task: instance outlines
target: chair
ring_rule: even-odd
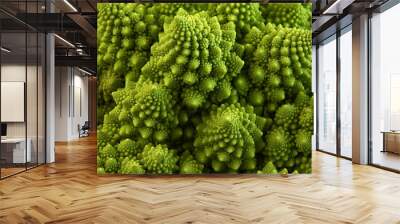
[[[89,135],[90,124],[89,121],[85,121],[84,126],[83,124],[80,128],[80,125],[78,125],[79,133],[79,138],[84,137],[90,136]]]

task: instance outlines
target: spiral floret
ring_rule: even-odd
[[[260,3],[220,3],[218,4],[210,4],[209,9],[211,14],[217,16],[220,23],[223,24],[230,22],[234,23],[236,28],[236,32],[238,36],[239,43],[245,35],[250,31],[252,27],[262,28],[263,26],[264,19],[261,13],[260,8]]]
[[[275,166],[272,161],[268,161],[270,162],[267,162],[265,166],[264,165],[263,169],[258,171],[257,173],[260,174],[278,174],[278,172]]]
[[[186,151],[181,155],[179,164],[180,168],[180,173],[183,174],[201,174],[203,170],[204,166],[203,164],[199,162],[193,157],[189,151]]]
[[[295,100],[294,104],[299,108],[303,108],[311,105],[314,102],[311,102],[311,97],[304,92],[305,91],[300,91],[297,95],[295,99]]]
[[[267,23],[272,23],[277,25],[281,25],[285,27],[294,28],[300,28],[304,29],[309,30],[311,26],[311,11],[309,7],[310,4],[292,3],[269,3],[265,7],[261,7],[262,14],[265,19]]]
[[[132,117],[132,124],[139,133],[142,138],[151,140],[152,139],[156,142],[160,142],[165,141],[168,137],[170,130],[178,125],[178,118],[174,111],[174,101],[169,90],[161,85],[146,81],[137,87],[138,88],[137,93],[134,97],[134,103],[130,110]]]
[[[254,29],[246,36],[248,42],[246,46],[250,46],[253,62],[249,66],[249,76],[254,86],[265,86],[268,93],[273,93],[280,89],[285,90],[286,94],[274,95],[268,96],[268,100],[276,102],[283,100],[287,96],[296,96],[297,92],[304,91],[307,93],[311,92],[311,32],[307,30],[291,28],[286,28],[278,26],[268,23],[262,31]],[[253,41],[254,37],[258,37],[259,41]]]
[[[159,41],[152,46],[150,60],[142,69],[143,76],[151,80],[162,83],[166,86],[173,89],[180,88],[181,98],[186,107],[193,109],[201,108],[210,93],[218,89],[219,84],[224,77],[230,79],[238,74],[244,63],[233,51],[233,46],[235,42],[235,33],[234,26],[226,25],[221,26],[216,17],[211,17],[205,12],[190,14],[181,8],[175,17],[168,23],[164,23],[164,32],[159,35]],[[234,62],[236,66],[231,66]]]
[[[301,129],[296,133],[295,140],[296,149],[300,152],[301,152],[305,154],[309,154],[311,153],[312,141],[312,133]]]
[[[100,158],[104,159],[111,158],[117,158],[118,154],[117,150],[112,145],[108,144],[108,145],[101,149],[99,153],[100,157]]]
[[[106,70],[110,70],[116,75],[120,75],[124,76],[127,71],[132,70],[137,72],[147,59],[146,51],[156,39],[158,34],[161,29],[157,22],[157,13],[152,10],[150,4],[137,4],[115,3],[103,3],[99,5],[97,37],[98,43],[98,64],[101,72]],[[130,63],[131,57],[134,62],[142,61],[141,63],[135,64]]]
[[[268,132],[266,136],[266,145],[264,153],[266,154],[267,158],[269,158],[277,167],[281,167],[292,158],[292,153],[294,150],[290,134],[283,129],[281,128],[275,128]]]
[[[298,114],[298,110],[297,107],[291,104],[285,104],[278,108],[276,112],[275,117],[275,122],[278,126],[282,127],[286,130],[295,130],[297,127]]]
[[[100,126],[97,135],[97,145],[99,150],[100,150],[106,146],[108,144],[115,145],[119,141],[120,137],[118,133],[119,131],[119,125],[117,124],[102,124],[104,125]]]
[[[255,145],[262,135],[262,131],[256,126],[256,115],[253,113],[248,111],[238,104],[226,105],[222,104],[221,106],[213,109],[209,116],[204,117],[203,122],[197,126],[197,133],[194,143],[196,158],[199,161],[212,167],[215,172],[230,171],[238,171],[241,167],[243,160],[250,160],[254,158],[256,149]]]
[[[301,112],[299,116],[299,124],[301,128],[309,132],[312,132],[313,130],[313,117],[314,115],[312,107],[304,107]]]
[[[190,13],[193,14],[206,9],[207,8],[207,4],[201,3],[193,3],[189,4],[183,3],[157,3],[151,8],[160,15],[159,23],[162,25],[166,22],[167,22],[173,18],[177,12],[181,8]]]
[[[171,174],[178,169],[177,165],[178,157],[173,150],[168,149],[166,145],[159,145],[153,146],[149,144],[144,147],[143,151],[140,156],[140,161],[143,166],[148,173],[157,174]]]
[[[311,156],[308,154],[303,154],[305,155],[298,156],[295,161],[295,165],[296,169],[299,173],[311,173],[312,169]]]
[[[108,158],[105,162],[105,172],[110,173],[117,173],[119,168],[119,166],[118,161],[114,158]]]
[[[117,147],[118,154],[120,158],[124,158],[126,157],[131,158],[137,156],[137,154],[141,152],[141,149],[139,145],[134,141],[130,139],[125,139],[121,141]]]
[[[125,158],[121,163],[120,173],[123,174],[143,174],[146,172],[140,164],[138,160],[134,159]]]

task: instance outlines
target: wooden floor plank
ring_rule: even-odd
[[[40,167],[0,181],[0,223],[172,223],[381,223],[400,223],[400,175],[368,166],[354,165],[351,162],[318,152],[313,152],[313,175],[298,175],[286,177],[272,176],[241,175],[237,177],[231,175],[214,177],[193,176],[189,177],[148,177],[126,176],[99,177],[96,173],[96,137],[91,137],[65,144],[56,144],[56,163]]]

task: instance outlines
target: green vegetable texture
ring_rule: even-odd
[[[276,168],[272,162],[270,161],[268,162],[267,162],[263,169],[256,172],[259,174],[277,174],[278,172]]]
[[[98,3],[98,141],[97,174],[196,174],[219,173],[247,173],[270,174],[311,173],[311,140],[313,132],[313,99],[311,85],[311,4],[289,3],[272,3],[265,5],[253,3]]]
[[[245,34],[247,34],[253,26],[260,28],[264,27],[263,18],[260,9],[263,7],[258,4],[238,3],[231,3],[229,4],[209,4],[209,10],[210,14],[216,16],[221,24],[222,23],[233,22],[235,25],[237,36],[237,40],[241,41]]]
[[[145,146],[143,152],[139,156],[141,162],[148,172],[152,173],[161,174],[171,174],[178,169],[177,165],[178,157],[173,150],[168,149],[165,145],[161,145],[153,146],[149,144]]]
[[[186,151],[181,155],[180,160],[180,173],[183,174],[201,174],[203,170],[204,166],[203,164],[199,162],[195,159],[194,158],[189,151]]]
[[[240,169],[247,170],[245,165],[255,160],[256,143],[261,140],[262,132],[256,125],[256,116],[252,111],[251,106],[247,111],[239,104],[235,104],[227,105],[223,104],[218,107],[213,108],[209,116],[205,116],[202,123],[197,126],[197,133],[196,138],[193,144],[195,148],[195,153],[197,160],[204,164],[211,166],[214,172],[228,172],[226,171],[236,172]]]
[[[277,3],[273,4],[269,4],[265,7],[261,7],[262,14],[265,19],[267,23],[273,23],[277,25],[283,25],[284,27],[299,28],[310,29],[311,24],[311,20],[312,12],[311,14],[310,4],[283,3]]]
[[[120,172],[122,174],[144,174],[145,172],[145,171],[138,161],[134,159],[125,158],[121,163],[121,167]]]
[[[142,67],[142,75],[146,78],[160,83],[169,88],[180,88],[180,93],[178,96],[183,100],[183,104],[190,109],[197,109],[203,106],[206,102],[209,95],[215,92],[216,101],[222,101],[230,96],[230,79],[239,73],[244,63],[240,58],[233,50],[234,41],[236,32],[233,24],[229,23],[222,25],[219,23],[217,17],[211,17],[205,11],[194,14],[190,14],[181,8],[169,23],[164,24],[165,31],[159,34],[159,41],[151,47],[151,56],[149,62]]]

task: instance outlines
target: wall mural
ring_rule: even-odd
[[[311,88],[311,59],[312,55],[311,30],[311,4],[287,3],[273,3],[266,5],[255,3],[158,3],[151,4],[126,3],[99,3],[98,26],[98,135],[97,174],[200,174],[223,173],[253,173],[264,174],[311,173],[311,141],[313,130],[313,100]]]

